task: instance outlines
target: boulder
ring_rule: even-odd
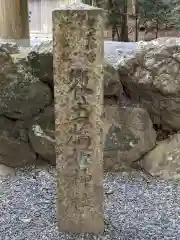
[[[103,121],[104,125],[103,127],[104,133],[104,167],[106,171],[119,171],[124,169],[131,168],[132,162],[137,160],[143,156],[147,152],[152,149],[155,145],[156,138],[156,134],[153,128],[152,123],[147,112],[144,110],[139,108],[129,107],[125,108],[119,107],[112,102],[106,101],[106,103]],[[29,137],[30,143],[34,151],[44,159],[55,166],[55,150],[54,127],[54,107],[47,107],[45,111],[35,118],[31,124],[29,131]]]
[[[21,167],[27,165],[32,164],[36,162],[36,155],[33,151],[30,146],[29,146],[27,133],[23,122],[19,121],[15,121],[9,120],[9,119],[2,116],[0,116],[0,163],[10,167]]]
[[[104,62],[104,96],[114,96],[119,97],[120,94],[120,97],[123,93],[123,89],[122,85],[120,81],[119,73],[118,73],[117,69],[116,69],[112,66],[106,62]]]
[[[161,142],[152,150],[142,159],[141,163],[144,169],[152,175],[161,179],[175,180],[180,179],[180,134],[175,134],[173,135],[167,139]]]
[[[19,53],[19,49],[16,43],[6,42],[1,42],[0,44],[0,48],[4,50],[9,54],[14,54]]]
[[[122,62],[132,56],[136,50],[136,43],[114,42],[116,41],[105,41],[104,44],[104,93],[105,97],[108,96],[115,96],[119,97],[123,95],[123,88],[121,83],[119,74],[118,70],[118,66],[119,62]]]
[[[146,153],[152,149],[155,145],[156,139],[156,133],[154,129],[148,113],[144,109],[133,107],[120,107],[116,105],[105,105],[104,124],[103,132],[104,136],[104,167],[105,171],[118,171],[133,167],[132,166],[132,163],[136,161],[142,157]]]
[[[147,43],[139,43],[139,50],[133,55],[129,58],[124,61],[119,63],[118,68],[120,73],[120,77],[123,87],[130,98],[134,101],[139,101],[142,107],[147,110],[154,124],[157,124],[161,128],[165,130],[180,130],[180,43],[179,39],[175,38],[159,38],[159,39],[151,41]]]
[[[0,164],[0,178],[4,177],[8,178],[6,177],[10,177],[15,176],[15,172],[14,168],[8,167],[6,165],[2,164]]]
[[[13,63],[13,61],[9,53],[8,53],[2,48],[0,48],[0,75],[4,75],[2,74],[6,75],[11,72],[14,72],[16,67],[15,66]]]
[[[30,65],[32,70],[32,74],[33,74],[37,77],[43,82],[47,83],[49,86],[53,87],[53,45],[52,41],[45,41],[40,44],[41,45],[36,45],[33,47],[32,48],[28,55],[28,61]]]
[[[22,53],[22,51],[18,53],[14,53],[10,55],[12,59],[13,63],[14,63],[18,65],[23,65],[21,66],[25,68],[30,71],[28,72],[31,72],[31,69],[29,65],[27,55],[28,57],[28,52],[23,51]]]
[[[45,109],[43,113],[39,114],[38,116],[34,118],[29,128],[28,134],[29,136],[30,143],[35,152],[45,160],[54,165],[56,164],[55,149],[55,143],[54,130],[55,126],[54,113],[54,106],[50,106]]]
[[[48,105],[52,102],[52,94],[50,88],[45,84],[28,72],[28,70],[21,65],[15,64],[9,54],[8,54],[2,49],[0,49],[0,67],[1,65],[0,72],[0,114],[8,117],[14,119],[19,119],[24,120],[32,117],[36,115]]]

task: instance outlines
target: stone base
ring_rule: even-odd
[[[0,43],[4,42],[9,43],[15,43],[20,47],[30,47],[30,39],[4,39],[0,38]]]

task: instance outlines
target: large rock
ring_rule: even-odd
[[[14,119],[25,119],[30,118],[36,115],[48,105],[52,102],[52,94],[50,88],[45,84],[44,84],[36,78],[24,68],[20,65],[15,64],[9,54],[8,54],[2,49],[0,49],[0,114],[8,117]]]
[[[53,45],[52,41],[45,41],[40,44],[41,45],[36,45],[33,47],[32,48],[28,55],[28,60],[30,65],[32,69],[32,73],[36,76],[42,81],[46,83],[50,86],[53,87]]]
[[[15,172],[14,168],[8,167],[6,165],[2,164],[0,164],[0,178],[4,177],[8,178],[6,177],[10,177],[15,176]]]
[[[105,105],[104,128],[104,169],[107,171],[117,171],[122,170],[127,168],[131,168],[133,162],[137,161],[141,157],[155,146],[156,138],[156,133],[154,129],[151,121],[148,114],[145,110],[139,108],[131,107],[119,107],[115,105]]]
[[[152,123],[147,112],[143,109],[131,107],[123,108],[113,104],[113,102],[106,102],[103,123],[104,121],[104,167],[106,171],[117,171],[125,169],[131,168],[132,162],[136,161],[155,146],[156,134],[153,128]],[[56,164],[55,155],[55,151],[54,144],[55,146],[54,133],[54,107],[48,107],[44,112],[34,119],[29,129],[29,137],[31,145],[35,152],[39,155],[44,159],[54,165]]]
[[[104,44],[104,95],[107,96],[122,96],[123,94],[123,88],[121,83],[119,74],[118,70],[118,66],[119,62],[123,62],[126,59],[130,58],[135,52],[137,47],[135,43],[116,42],[114,41],[105,41]]]
[[[120,94],[120,97],[123,93],[123,89],[122,85],[120,81],[119,73],[118,73],[117,69],[116,69],[105,61],[104,64],[104,96],[114,96],[119,97]]]
[[[123,91],[118,72],[116,64],[122,59],[127,56],[131,55],[136,47],[136,44],[126,44],[115,42],[105,41],[104,46],[104,96],[119,96]],[[28,55],[28,61],[31,68],[31,72],[42,81],[46,83],[53,88],[53,48],[52,41],[44,41],[38,45],[34,45]],[[129,45],[133,49],[127,49]]]
[[[29,65],[27,55],[28,57],[28,51],[20,51],[22,52],[10,54],[11,57],[13,62],[14,63],[18,65],[22,65],[22,67],[26,68],[30,73],[32,70],[30,66]]]
[[[50,106],[44,110],[44,112],[35,117],[31,124],[29,128],[29,139],[32,147],[36,153],[49,162],[54,165],[56,164],[55,151],[55,145],[54,130],[55,126],[54,113],[54,107]]]
[[[12,121],[2,116],[0,116],[0,163],[10,167],[21,167],[27,165],[32,164],[36,162],[36,155],[30,147],[28,142],[28,138],[26,130],[22,121]]]
[[[176,134],[170,137],[170,138],[163,141],[158,144],[155,149],[154,149],[147,154],[142,161],[142,165],[144,169],[152,175],[156,177],[158,177],[162,179],[172,179],[170,180],[180,179],[180,134]]]
[[[139,44],[139,50],[135,55],[123,62],[120,62],[118,67],[120,71],[120,75],[123,86],[130,98],[134,101],[139,101],[142,107],[146,108],[149,113],[153,123],[159,125],[162,129],[169,130],[180,130],[180,43],[179,39],[173,38],[159,38],[159,39],[148,42],[150,43]]]
[[[16,43],[6,42],[1,42],[0,44],[0,48],[4,50],[8,53],[10,54],[14,54],[19,53],[19,49]]]

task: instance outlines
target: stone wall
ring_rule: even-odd
[[[178,152],[179,137],[178,133],[180,129],[178,108],[179,104],[180,93],[179,60],[180,62],[179,45],[177,39],[171,38],[163,38],[139,46],[128,49],[128,45],[122,47],[121,43],[111,42],[105,42],[105,50],[104,67],[105,73],[104,80],[104,98],[105,102],[103,119],[104,129],[104,169],[107,171],[118,171],[129,170],[133,168],[143,169],[153,175],[165,178],[175,178],[178,176],[177,169],[180,154]],[[52,42],[48,41],[27,51],[20,52],[13,47],[13,51],[10,55],[11,46],[0,46],[0,78],[1,82],[0,87],[0,162],[12,167],[17,167],[29,164],[36,163],[40,159],[51,164],[55,164],[54,139],[54,112],[52,50]],[[162,150],[167,157],[163,158],[159,155]]]

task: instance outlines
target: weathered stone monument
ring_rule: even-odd
[[[103,205],[103,188],[102,184],[103,176],[103,154],[102,131],[101,117],[103,110],[103,68],[102,64],[103,58],[103,10],[82,4],[63,5],[60,9],[53,11],[54,72],[55,115],[56,123],[56,148],[57,170],[57,197],[58,219],[59,227],[60,231],[66,231],[79,233],[81,232],[102,233],[104,230]]]

